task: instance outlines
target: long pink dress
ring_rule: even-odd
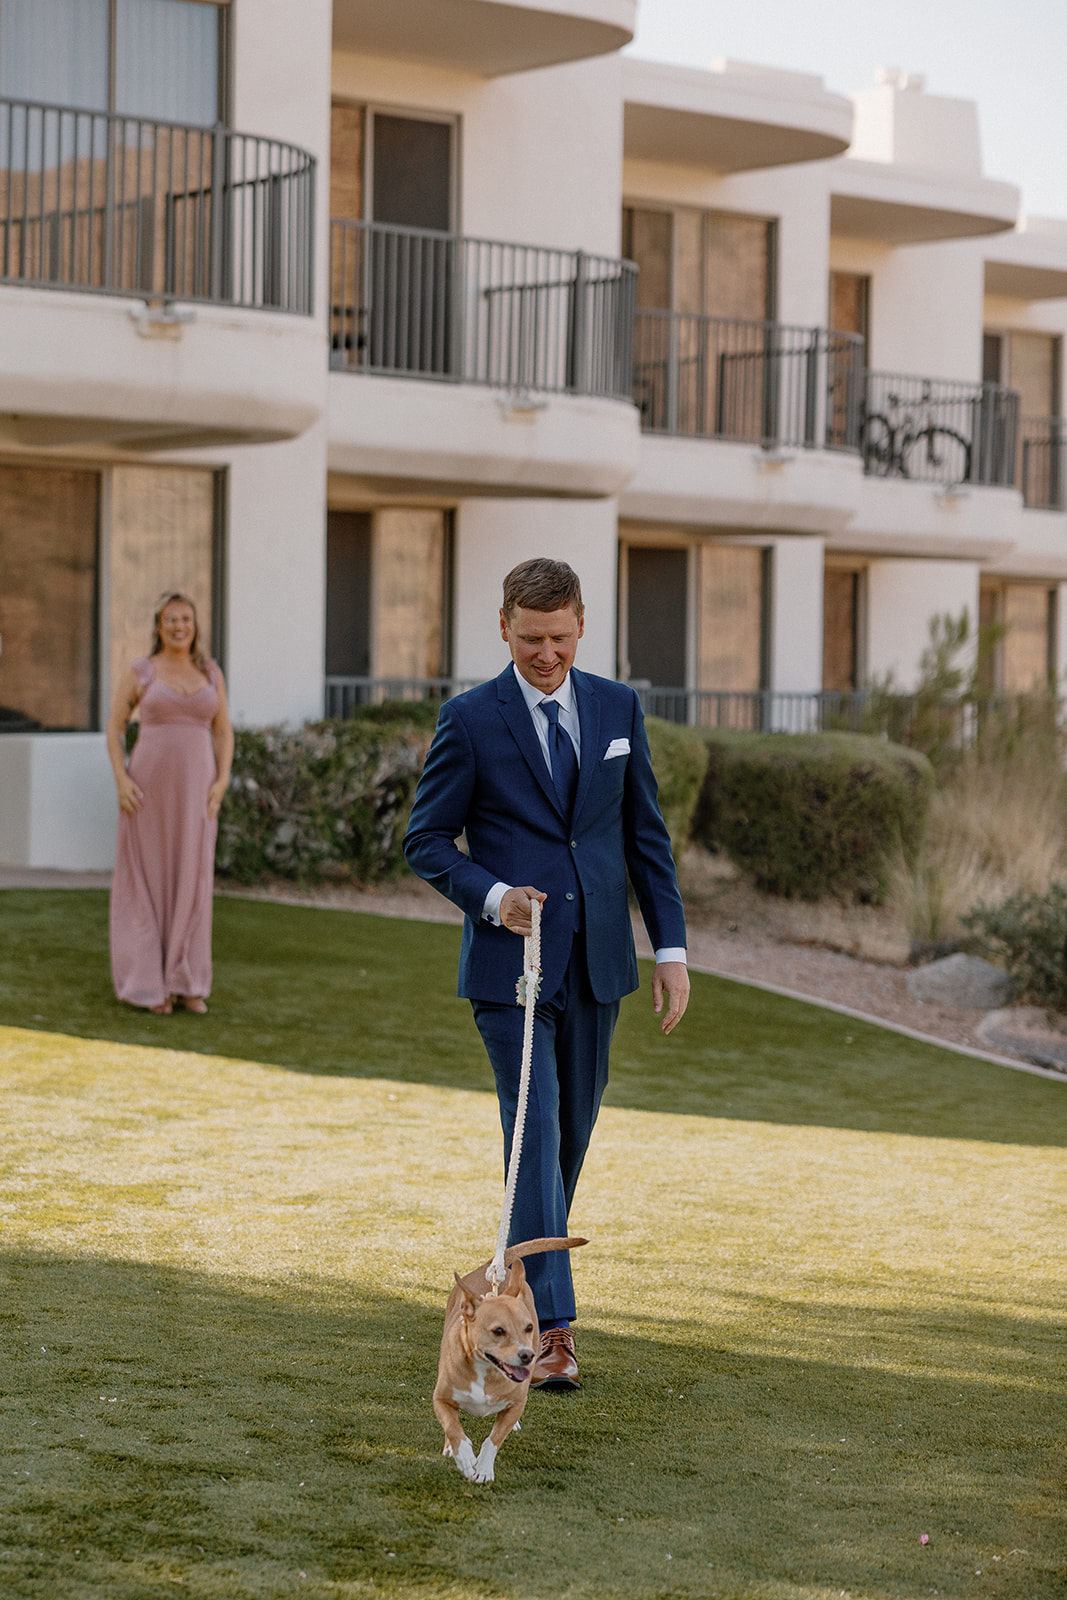
[[[131,664],[142,686],[139,735],[128,768],[143,794],[142,808],[137,814],[119,813],[116,863],[110,902],[111,957],[114,987],[120,999],[142,1007],[163,1004],[169,995],[208,996],[212,979],[211,938],[213,881],[217,823],[207,815],[208,788],[218,775],[210,726],[219,708],[218,669],[213,660],[204,664],[209,683],[189,696],[156,681],[152,659],[140,657]]]

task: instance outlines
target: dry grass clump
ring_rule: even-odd
[[[932,798],[922,847],[913,861],[898,856],[891,888],[891,903],[906,924],[914,945],[928,947],[957,941],[965,935],[961,919],[980,902],[996,903],[1015,893],[1040,891],[1062,872],[1067,856],[1067,796],[1059,753],[1043,740],[1030,747],[1020,744],[991,755],[981,751],[968,754],[945,779]]]

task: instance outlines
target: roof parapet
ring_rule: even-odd
[[[906,73],[896,68],[881,68],[876,85],[851,96],[855,110],[854,134],[849,156],[853,159],[892,164],[972,178],[983,176],[977,106],[973,101],[925,93],[925,76]]]

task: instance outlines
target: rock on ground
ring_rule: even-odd
[[[908,992],[915,999],[966,1008],[988,1011],[1005,1006],[1011,997],[1011,980],[1003,970],[980,958],[957,953],[925,965],[908,974],[906,981]]]
[[[1050,1017],[1042,1008],[1018,1006],[995,1010],[982,1019],[976,1030],[977,1036],[987,1048],[996,1051],[1007,1051],[1040,1066],[1067,1073],[1067,1017]]]

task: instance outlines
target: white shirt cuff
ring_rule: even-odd
[[[511,886],[503,882],[496,882],[486,896],[482,911],[482,919],[495,926],[500,926],[499,908],[502,898]]]
[[[685,947],[665,947],[656,950],[654,957],[656,964],[668,962],[676,962],[687,963],[687,951]]]

